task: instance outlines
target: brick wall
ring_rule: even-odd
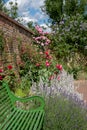
[[[8,64],[12,64],[16,70],[18,69],[17,66],[17,62],[21,61],[19,50],[19,48],[18,50],[19,46],[25,46],[25,44],[30,44],[32,40],[32,35],[34,34],[25,27],[17,22],[11,18],[9,17],[5,14],[1,12],[0,13],[0,30],[1,34],[3,32],[4,41],[5,43],[4,49],[3,53],[0,49],[1,53],[0,51],[0,67],[3,67]]]

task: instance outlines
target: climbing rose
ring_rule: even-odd
[[[4,72],[3,71],[3,69],[0,69],[0,73]]]
[[[58,65],[57,63],[56,68],[59,69],[61,72],[62,68],[63,70],[62,65]]]
[[[39,67],[41,65],[38,63],[37,62],[36,67]]]
[[[41,27],[37,25],[36,24],[35,29],[41,34],[43,34],[43,31]]]
[[[57,78],[60,82],[60,76],[59,76]]]
[[[10,70],[13,68],[12,65],[8,65],[7,68]]]
[[[45,57],[48,59],[51,60],[52,58],[53,57],[49,55]]]
[[[0,76],[0,80],[3,80],[3,78],[4,77]]]
[[[46,66],[49,67],[50,65],[50,64],[47,60],[46,62]]]
[[[46,56],[49,56],[49,52],[47,51],[45,52]]]
[[[49,77],[49,81],[50,80],[54,79],[54,75],[52,75]]]

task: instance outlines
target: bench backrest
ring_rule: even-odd
[[[11,100],[8,93],[7,88],[1,85],[0,86],[0,124],[4,119],[5,118],[9,115],[9,114],[13,108]]]

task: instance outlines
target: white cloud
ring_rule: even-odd
[[[45,25],[47,24],[43,24],[43,21],[47,19],[49,17],[47,15],[42,12],[40,7],[44,5],[44,1],[46,0],[16,0],[18,4],[18,8],[19,18],[23,19],[22,23],[26,25],[26,23],[28,23],[30,21],[36,22],[40,24],[42,24],[46,27],[49,28]],[[8,0],[8,2],[6,4],[7,8],[10,8],[9,3],[10,2],[12,1],[14,4],[15,0]],[[46,29],[49,31],[50,31],[50,29]]]
[[[36,9],[40,8],[43,4],[44,6],[44,0],[31,0],[30,8],[31,7],[35,9]]]
[[[45,28],[45,32],[51,32],[52,31],[50,27],[49,28],[50,24],[48,26],[44,23],[40,25],[40,26]]]
[[[44,5],[44,0],[39,0],[41,1],[37,0],[16,0],[18,4],[19,11],[24,10],[28,10],[29,8],[40,9],[41,6]],[[6,5],[9,9],[9,2],[13,1],[11,2],[15,3],[15,0],[9,0],[8,0],[6,4]],[[37,3],[37,1],[38,1],[38,2]]]

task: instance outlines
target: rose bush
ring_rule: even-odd
[[[9,65],[4,68],[0,68],[0,82],[1,84],[4,80],[5,81],[9,84],[12,89],[14,89],[16,85],[17,81],[17,76],[16,78],[15,70],[14,70],[12,65]]]
[[[29,46],[25,44],[25,46],[21,46],[20,51],[20,55],[22,60],[22,64],[18,64],[18,65],[20,69],[20,73],[19,71],[21,78],[24,77],[26,77],[26,74],[30,83],[29,88],[32,84],[32,80],[33,81],[38,83],[41,77],[44,82],[45,83],[49,83],[52,78],[49,78],[53,75],[54,78],[56,74],[57,76],[57,74],[62,72],[62,68],[63,69],[61,64],[58,64],[57,60],[56,59],[49,48],[49,44],[52,44],[49,42],[51,42],[48,37],[49,37],[47,33],[45,33],[41,27],[37,26],[35,26],[36,30],[36,31],[33,38],[33,44],[32,42]],[[55,67],[58,66],[60,67]]]

